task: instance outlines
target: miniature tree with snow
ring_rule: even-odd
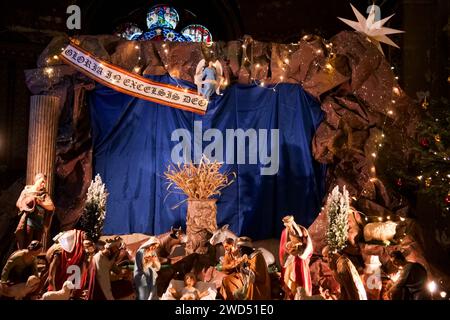
[[[95,242],[99,239],[102,233],[105,218],[106,214],[106,203],[108,195],[107,191],[106,186],[103,182],[99,174],[97,174],[94,179],[91,183],[88,189],[87,196],[85,203],[83,214],[81,218],[81,225],[83,229],[91,240]]]
[[[343,250],[347,246],[348,232],[348,216],[350,208],[348,191],[343,186],[343,192],[341,193],[338,186],[336,186],[328,197],[326,206],[327,208],[327,222],[326,241],[329,247],[330,252],[337,252]]]

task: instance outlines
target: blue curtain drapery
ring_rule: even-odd
[[[216,128],[225,134],[227,129],[255,129],[257,133],[266,128],[270,138],[270,130],[279,129],[279,168],[276,175],[260,175],[262,166],[259,157],[257,164],[251,164],[247,151],[244,164],[236,164],[237,153],[234,148],[234,163],[225,163],[222,169],[237,173],[236,181],[223,191],[217,203],[218,209],[217,215],[218,225],[229,224],[231,229],[239,235],[246,235],[256,239],[279,237],[282,227],[281,219],[286,215],[293,215],[298,223],[309,227],[320,210],[324,193],[325,167],[314,160],[311,153],[312,138],[323,116],[319,104],[298,85],[290,84],[278,84],[274,90],[254,85],[233,85],[227,88],[221,96],[214,96],[210,101],[206,115],[199,115],[150,102],[123,94],[99,84],[89,97],[91,112],[94,158],[94,172],[100,174],[107,187],[109,194],[104,234],[126,234],[135,233],[158,234],[168,231],[171,226],[185,226],[186,203],[176,207],[186,197],[168,191],[164,173],[171,161],[171,153],[178,141],[170,141],[175,129],[187,129],[194,141],[194,124],[200,125],[203,132],[211,128]],[[155,81],[192,88],[193,84],[165,76],[148,77]],[[267,146],[269,155],[273,152],[269,138]],[[211,142],[201,141],[203,150]],[[223,158],[227,159],[226,149]],[[192,142],[192,154],[195,149]]]

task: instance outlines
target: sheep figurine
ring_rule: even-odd
[[[28,277],[27,282],[19,283],[18,284],[3,288],[5,289],[2,291],[0,286],[0,296],[4,296],[13,298],[16,300],[21,300],[30,294],[37,290],[40,283],[40,279],[37,277],[33,275],[33,276]]]
[[[69,300],[70,297],[73,289],[74,289],[74,284],[70,281],[65,281],[61,289],[57,291],[50,291],[43,294],[42,299],[43,300]]]
[[[364,238],[366,242],[373,241],[373,240],[388,243],[393,240],[394,236],[395,236],[396,232],[397,223],[392,221],[388,221],[386,222],[382,222],[368,223],[364,228]]]

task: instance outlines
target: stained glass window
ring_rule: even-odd
[[[149,11],[147,15],[147,25],[149,29],[155,28],[155,27],[175,29],[179,21],[179,16],[177,11],[173,8],[168,6],[162,5],[153,6]]]
[[[212,42],[212,36],[209,30],[205,27],[201,25],[197,24],[193,24],[184,28],[181,33],[186,37],[190,39],[190,41],[195,42]]]
[[[130,23],[120,26],[116,32],[116,35],[131,40],[148,40],[161,41],[184,42],[212,42],[212,35],[206,27],[198,24],[193,24],[184,28],[181,33],[174,31],[179,21],[179,16],[177,11],[172,7],[165,5],[155,5],[148,11],[146,20],[148,29],[148,31],[144,32],[137,27],[137,25]]]
[[[183,29],[181,32],[184,36],[190,39],[194,42],[212,42],[212,36],[208,29],[200,24],[191,24]]]
[[[161,28],[157,27],[159,28],[154,28],[149,31],[144,33],[140,35],[135,36],[132,40],[153,40],[158,41],[158,40],[162,41],[185,42],[191,41],[190,40],[190,39],[177,32],[172,29],[168,28]]]

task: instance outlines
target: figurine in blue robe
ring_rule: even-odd
[[[216,91],[218,83],[217,80],[217,74],[216,69],[212,61],[210,61],[208,67],[205,67],[202,73],[202,79],[203,83],[202,85],[201,92],[202,96],[209,100],[212,94]]]
[[[156,251],[160,243],[159,239],[155,237],[150,237],[150,239],[140,247],[136,253],[134,272],[134,281],[136,293],[136,300],[158,300],[156,283],[157,273],[160,269],[161,265],[158,257]]]

